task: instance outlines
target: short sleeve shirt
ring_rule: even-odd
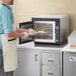
[[[8,4],[2,3],[4,4],[0,5],[0,35],[3,34],[7,34],[11,32],[12,30],[13,32],[13,27],[14,19],[12,11],[12,9]],[[0,37],[0,48],[2,48],[1,35]]]

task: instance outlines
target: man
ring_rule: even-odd
[[[32,29],[30,29],[26,30],[28,29],[23,29],[17,28],[16,31],[13,31],[13,26],[14,20],[12,10],[13,9],[9,6],[12,5],[13,5],[13,0],[3,0],[3,2],[0,6],[0,36],[2,34],[6,34],[10,37],[16,38],[20,37],[25,39],[29,37],[29,35],[33,36],[35,33],[36,32]],[[0,76],[13,76],[13,72],[12,71],[10,72],[4,72],[3,65],[3,63],[2,58],[3,60],[2,55],[2,48],[1,37],[0,40],[0,69],[1,73],[0,71]]]

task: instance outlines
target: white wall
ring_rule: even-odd
[[[14,0],[14,5],[13,5],[15,20],[15,26],[19,26],[17,25],[21,22],[28,21],[29,20],[30,22],[31,17],[35,15],[47,14],[51,14],[49,15],[54,14],[66,14],[70,16],[70,24],[71,30],[76,29],[76,0]],[[0,1],[1,3],[1,0]]]
[[[17,26],[19,22],[22,22],[30,20],[32,16],[36,15],[45,14],[51,14],[49,15],[54,14],[68,14],[70,17],[70,23],[72,31],[75,27],[76,30],[76,0],[14,0],[14,11],[16,22],[15,23]]]

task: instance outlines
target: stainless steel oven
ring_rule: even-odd
[[[32,18],[32,21],[34,26],[34,30],[37,32],[35,36],[34,37],[34,42],[37,43],[41,43],[39,44],[44,43],[56,44],[60,44],[59,45],[64,43],[67,39],[69,32],[69,17],[65,15],[53,15],[49,16],[37,16]]]

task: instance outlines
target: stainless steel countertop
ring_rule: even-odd
[[[59,50],[69,52],[76,52],[76,47],[70,47],[70,44],[67,44],[61,47],[60,46],[58,47],[52,47],[54,46],[50,47],[42,47],[38,46],[40,47],[34,45],[34,42],[29,42],[27,43],[18,45],[17,48],[21,48],[30,49],[46,49]]]
[[[23,48],[36,49],[49,49],[56,50],[60,50],[65,46],[59,47],[61,46],[52,46],[48,47],[42,46],[44,47],[36,46],[35,47],[34,42],[29,42],[27,43],[18,45],[17,48]]]

